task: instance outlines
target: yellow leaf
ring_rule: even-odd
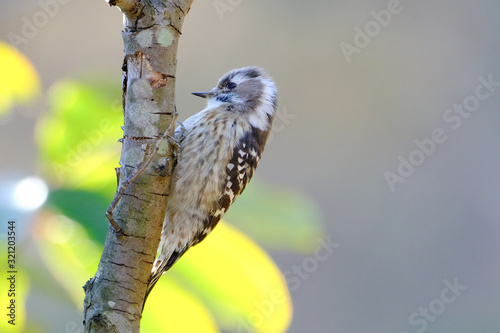
[[[13,106],[15,102],[24,103],[28,102],[38,95],[40,88],[40,80],[37,71],[28,59],[13,47],[6,43],[0,42],[0,73],[2,73],[2,78],[0,81],[0,114],[7,112]]]
[[[214,319],[207,308],[202,304],[196,296],[191,294],[176,284],[173,280],[168,278],[168,276],[164,276],[162,283],[157,285],[152,293],[148,298],[141,322],[141,332],[150,333],[162,332],[169,333],[186,332],[209,333],[215,333],[219,332],[217,325]]]
[[[214,230],[203,242],[188,251],[179,261],[168,274],[175,274],[180,284],[196,292],[205,303],[209,305],[222,328],[232,331],[247,332],[277,333],[286,331],[290,323],[292,315],[292,304],[286,283],[281,273],[267,254],[250,239],[233,227],[222,222]]]
[[[267,254],[248,238],[229,225],[222,222],[204,242],[190,250],[160,281],[151,294],[146,305],[142,327],[145,332],[196,332],[207,333],[218,332],[218,326],[228,331],[245,332],[274,333],[285,332],[290,324],[292,313],[291,301],[284,278]],[[91,241],[82,226],[62,215],[45,214],[38,227],[36,242],[40,254],[49,270],[69,293],[78,306],[82,306],[84,294],[81,287],[95,273],[102,248]]]

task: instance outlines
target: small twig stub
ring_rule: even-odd
[[[164,140],[169,137],[168,133],[169,133],[175,123],[177,118],[177,114],[174,114],[173,121],[158,141],[154,149],[145,164],[143,164],[146,153],[147,147],[147,143],[144,143],[141,147],[141,152],[139,160],[137,164],[134,169],[133,173],[122,183],[118,189],[112,202],[106,212],[106,216],[116,232],[119,232],[121,229],[114,219],[113,216],[113,211],[129,185],[139,177],[146,169],[150,164],[155,157],[160,148],[161,145]]]

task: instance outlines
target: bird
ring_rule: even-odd
[[[163,273],[170,269],[187,250],[202,241],[215,227],[231,205],[243,191],[251,179],[259,162],[272,126],[277,107],[277,89],[273,80],[261,67],[251,66],[231,70],[220,78],[215,88],[207,92],[195,92],[191,94],[207,99],[207,107],[184,121],[175,131],[175,137],[178,147],[177,157],[171,180],[171,188],[161,235],[160,243],[149,280],[143,307],[148,296]]]

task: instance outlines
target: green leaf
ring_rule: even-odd
[[[324,224],[318,207],[311,198],[295,190],[282,188],[272,187],[261,182],[254,178],[242,195],[230,208],[224,219],[241,229],[245,234],[249,235],[264,247],[285,250],[290,250],[308,253],[314,249],[317,244],[317,238],[321,236]]]
[[[81,222],[89,235],[90,239],[104,246],[107,231],[109,226],[109,222],[105,215],[105,213],[111,201],[105,198],[101,194],[83,190],[75,190],[59,189],[51,191],[46,204],[47,207],[52,207],[62,214],[73,220]]]
[[[113,86],[102,81],[86,84],[79,83],[72,81],[60,81],[52,87],[49,94],[50,100],[50,111],[38,121],[36,132],[36,141],[39,146],[41,167],[52,186],[73,189],[85,189],[100,193],[111,201],[116,188],[116,175],[114,169],[118,164],[121,146],[117,141],[123,134],[120,127],[123,123],[123,115],[121,111],[121,97],[119,93],[119,87],[113,88]]]
[[[122,135],[123,114],[121,110],[121,99],[119,87],[102,80],[87,84],[71,81],[59,81],[49,91],[50,111],[40,118],[36,130],[36,134],[41,168],[52,187],[59,188],[51,191],[47,204],[68,217],[82,223],[92,240],[103,244],[108,226],[105,214],[116,190],[116,175],[114,168],[118,166],[121,145],[117,141]]]

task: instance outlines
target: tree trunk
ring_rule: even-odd
[[[110,221],[113,227],[109,228],[104,248],[97,272],[85,285],[84,318],[85,332],[140,332],[141,313],[149,276],[157,249],[168,200],[170,177],[173,165],[173,146],[166,135],[173,132],[175,117],[174,91],[177,47],[184,18],[189,10],[193,0],[107,0],[111,6],[118,6],[123,13],[125,29],[123,33],[125,56],[123,66],[123,86],[124,132],[120,165],[117,170],[118,190],[108,212]]]

